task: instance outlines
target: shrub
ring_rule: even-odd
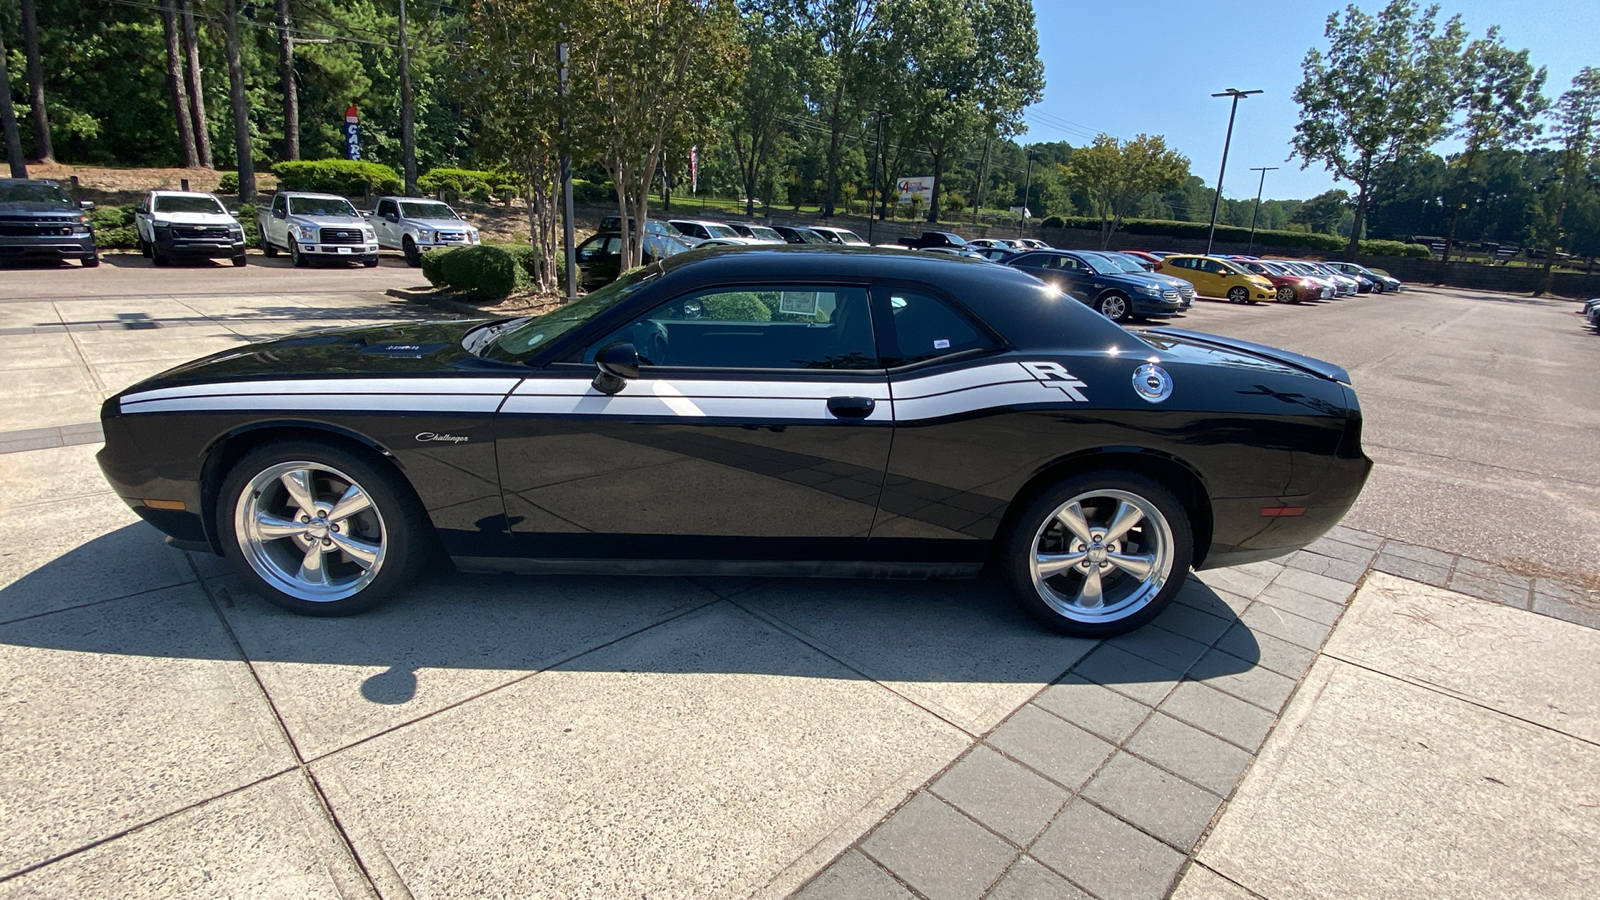
[[[704,318],[716,321],[742,321],[765,322],[772,320],[772,309],[754,292],[739,292],[714,295],[704,300]]]
[[[516,193],[517,187],[514,176],[509,173],[500,171],[438,168],[430,170],[418,178],[418,188],[425,194],[439,195],[452,194],[458,197],[467,197],[482,202],[496,196],[508,197]]]
[[[236,217],[241,224],[247,246],[260,246],[260,234],[256,215],[258,206],[254,203],[243,203],[240,207]]]
[[[1424,259],[1431,257],[1430,248],[1422,244],[1397,241],[1368,239],[1360,242],[1359,249],[1361,254],[1369,256],[1404,257]]]
[[[1333,235],[1271,230],[1256,230],[1254,243],[1287,248],[1299,248],[1320,251],[1336,251],[1346,247],[1346,240]],[[1154,237],[1183,238],[1206,238],[1210,227],[1208,222],[1189,222],[1168,220],[1127,219],[1119,230],[1124,233]],[[1100,218],[1084,216],[1050,216],[1042,223],[1044,227],[1093,230],[1098,231],[1101,227]],[[1216,240],[1243,243],[1250,239],[1250,229],[1237,226],[1217,225]]]
[[[1059,229],[1067,227],[1061,217],[1052,215],[1043,220],[1040,224],[1044,228],[1052,228]]]
[[[478,245],[469,247],[429,251],[423,255],[423,275],[434,285],[482,299],[499,299],[529,285],[529,274],[516,256],[502,247],[493,245]]]
[[[959,193],[952,191],[944,193],[941,197],[940,204],[943,212],[952,214],[962,212],[967,206],[965,198]]]
[[[90,210],[87,214],[97,247],[101,249],[131,249],[138,246],[138,236],[133,221],[133,207],[105,205]]]
[[[615,203],[615,196],[613,188],[607,184],[600,184],[578,179],[573,180],[574,204],[580,204],[591,205],[609,202]]]
[[[540,253],[538,249],[530,244],[499,243],[490,245],[504,251],[509,254],[522,270],[529,280],[536,278],[540,257]]]
[[[225,172],[220,175],[218,183],[218,193],[225,194],[237,194],[239,190],[239,174],[234,170],[233,172]]]
[[[400,177],[391,167],[369,162],[330,159],[310,161],[288,161],[276,163],[272,170],[278,177],[280,190],[325,192],[351,196],[363,196],[367,194],[397,194],[404,188]]]

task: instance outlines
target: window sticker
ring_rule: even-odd
[[[936,339],[933,343],[934,349],[948,349],[950,346],[950,341],[947,339]]]
[[[780,297],[780,313],[814,317],[818,311],[818,292],[788,291],[782,291]]]

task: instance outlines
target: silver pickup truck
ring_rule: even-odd
[[[328,194],[281,192],[274,196],[270,206],[261,208],[257,213],[263,251],[267,257],[275,257],[280,249],[287,251],[293,264],[298,267],[307,265],[312,259],[335,259],[358,260],[370,268],[378,265],[379,246],[372,225],[343,197]]]
[[[406,262],[413,267],[421,265],[421,253],[429,249],[468,246],[480,243],[479,230],[465,221],[448,205],[440,201],[406,197],[386,196],[378,199],[371,218],[380,248],[403,251]]]

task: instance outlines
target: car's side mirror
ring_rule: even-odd
[[[87,211],[95,209],[96,205],[93,201],[89,201],[80,201],[79,204],[80,209]]]
[[[599,372],[591,384],[596,390],[609,395],[616,394],[625,386],[626,380],[637,379],[640,373],[640,358],[636,348],[632,343],[621,342],[608,345],[600,349],[596,356],[596,364]]]
[[[149,209],[144,206],[139,206],[135,208],[135,214],[145,215],[149,215]]]

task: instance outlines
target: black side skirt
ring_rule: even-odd
[[[585,574],[604,575],[821,577],[877,579],[947,579],[976,577],[982,569],[982,563],[853,561],[662,559],[543,559],[537,558],[458,556],[451,559],[463,572],[519,574]]]

